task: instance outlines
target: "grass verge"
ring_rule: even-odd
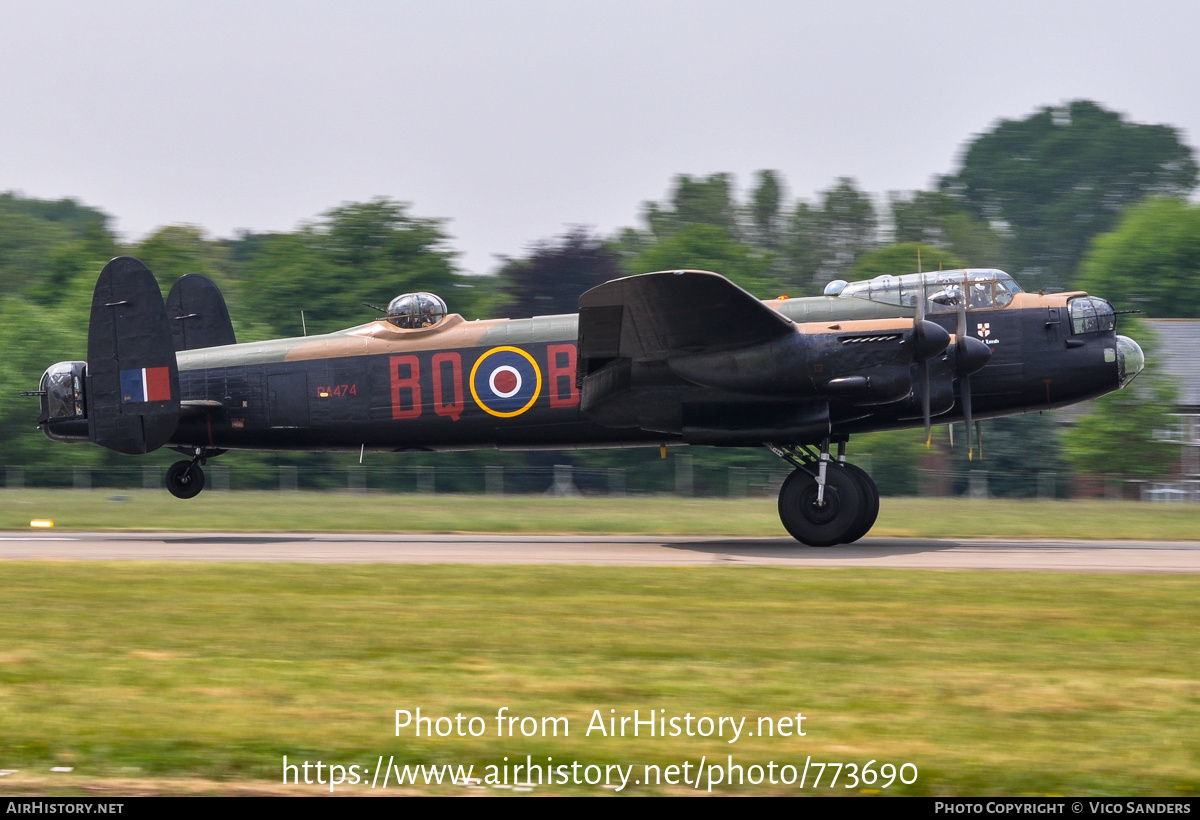
[[[733,760],[744,767],[820,762],[915,764],[920,775],[912,786],[895,783],[883,793],[956,795],[1027,794],[1194,795],[1200,786],[1200,639],[1195,610],[1200,577],[744,568],[212,565],[6,562],[0,580],[0,768],[21,770],[0,789],[71,792],[96,783],[199,782],[199,789],[237,793],[281,786],[282,757],[374,769],[379,756],[403,764],[501,765],[522,761],[634,766],[639,780],[646,766]],[[755,737],[624,737],[584,736],[592,717],[631,716],[634,709],[668,717],[743,717]],[[395,737],[395,710],[419,708],[424,716],[480,716],[486,728],[480,737]],[[570,735],[497,737],[495,715],[504,706],[512,717],[567,717]],[[793,717],[805,714],[804,737],[759,737],[758,718]],[[797,793],[796,785],[718,786],[744,793]],[[564,785],[535,791],[595,793],[599,787]],[[846,773],[831,792],[850,794],[881,785],[845,789]],[[52,765],[74,767],[61,781],[46,773]],[[632,793],[675,789],[630,785]]]
[[[32,519],[51,519],[59,529],[86,530],[367,531],[534,533],[609,533],[614,534],[787,536],[779,522],[775,499],[685,499],[667,496],[610,498],[592,497],[561,499],[538,496],[420,495],[327,493],[207,492],[189,501],[176,500],[163,491],[0,490],[0,529],[27,530]],[[905,498],[884,498],[872,536],[1101,538],[1187,540],[1200,535],[1200,505],[1097,501],[982,500],[959,498]]]

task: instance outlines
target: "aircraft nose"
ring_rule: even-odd
[[[1117,344],[1119,380],[1119,384],[1122,389],[1137,376],[1145,367],[1145,358],[1143,352],[1139,345],[1129,337],[1117,335]]]

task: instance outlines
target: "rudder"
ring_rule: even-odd
[[[166,308],[171,327],[175,351],[181,351],[236,344],[236,338],[226,303],[217,285],[209,278],[201,274],[186,274],[178,279],[172,287],[166,300]]]
[[[167,443],[177,426],[180,408],[179,378],[171,326],[159,286],[149,268],[133,257],[117,257],[103,268],[94,291],[88,335],[88,406],[89,438],[95,443],[126,454],[148,453]]]

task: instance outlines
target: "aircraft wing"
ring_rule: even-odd
[[[579,358],[593,361],[619,358],[657,360],[703,352],[718,352],[770,342],[795,333],[792,322],[720,274],[701,271],[667,271],[616,279],[585,292],[580,298],[579,333]]]

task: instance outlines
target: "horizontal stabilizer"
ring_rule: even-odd
[[[163,445],[175,431],[180,410],[180,386],[171,328],[159,287],[150,269],[133,257],[118,257],[109,262],[100,274],[93,296],[88,338],[88,411],[89,437],[93,442],[125,454],[148,453]]]
[[[615,358],[661,360],[676,356],[733,349],[774,341],[795,333],[791,321],[721,275],[702,271],[669,271],[634,276],[610,281],[586,292],[580,297],[579,358],[596,363]]]
[[[209,278],[201,274],[186,274],[176,281],[169,292],[166,302],[166,308],[171,327],[175,351],[182,351],[236,344],[235,334],[225,301],[217,285]]]

